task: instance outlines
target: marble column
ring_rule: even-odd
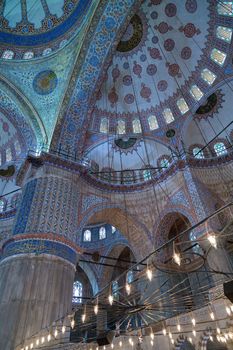
[[[15,222],[12,238],[5,243],[0,264],[0,349],[8,350],[21,349],[32,336],[51,326],[53,322],[64,317],[71,312],[73,283],[78,257],[77,248],[74,242],[75,237],[78,190],[73,180],[66,176],[56,175],[56,169],[49,173],[46,169],[46,174],[38,178],[33,178],[27,181],[23,189],[22,199]]]

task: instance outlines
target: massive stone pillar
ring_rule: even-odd
[[[11,350],[18,348],[23,348],[27,340],[42,330],[51,326],[53,322],[64,317],[71,312],[72,296],[72,291],[77,259],[77,249],[74,243],[76,219],[78,208],[78,190],[73,180],[64,171],[43,167],[39,172],[39,177],[29,178],[24,185],[21,204],[16,217],[12,238],[4,244],[0,266],[0,349]]]

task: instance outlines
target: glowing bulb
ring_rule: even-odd
[[[113,296],[111,295],[109,295],[108,300],[109,300],[109,304],[112,305],[113,303]]]
[[[51,334],[48,334],[47,339],[48,342],[50,342],[51,338]]]
[[[215,318],[215,316],[213,312],[210,313],[210,317],[213,321]]]
[[[229,338],[228,334],[226,333],[225,332],[224,336],[227,341]]]
[[[104,350],[106,349],[106,346],[104,346]]]
[[[73,318],[71,321],[71,328],[73,329],[75,325],[75,322]]]
[[[193,327],[194,326],[196,325],[196,321],[194,317],[192,320]]]
[[[131,345],[132,341],[132,338],[129,338],[129,342]]]
[[[219,343],[220,341],[220,336],[218,334],[216,337],[218,341]]]
[[[42,345],[45,341],[45,338],[43,336],[41,339],[41,343]]]
[[[180,254],[179,254],[175,252],[174,251],[173,258],[176,264],[180,266],[181,264],[181,259]]]
[[[177,329],[180,333],[181,330],[181,328],[180,324],[177,324]]]
[[[96,316],[98,313],[98,305],[97,303],[94,307],[94,312]]]
[[[172,334],[173,333],[169,332],[169,338],[172,339]]]
[[[63,325],[62,328],[62,333],[64,334],[66,329],[65,325]]]
[[[210,341],[213,341],[213,337],[211,336],[209,337]]]
[[[33,345],[34,346],[32,342],[30,345],[30,349],[33,349]]]
[[[147,277],[149,280],[150,282],[152,279],[152,270],[148,268],[147,269],[146,274],[147,272]]]
[[[58,332],[56,328],[54,332],[54,337],[56,338],[58,334]]]
[[[166,336],[167,331],[166,331],[165,327],[162,331],[164,336]]]
[[[192,338],[190,336],[188,339],[191,344],[192,342]]]
[[[37,345],[39,345],[39,339],[37,339],[36,344]]]
[[[221,332],[219,327],[216,328],[218,329],[216,329],[218,334],[222,333]]]
[[[154,344],[153,340],[150,341],[152,347]]]
[[[230,315],[231,315],[231,310],[227,305],[226,310],[227,314]]]
[[[84,323],[86,318],[86,314],[82,314],[81,320],[82,318],[82,323]]]
[[[233,339],[233,333],[231,331],[229,334],[230,339]]]
[[[171,343],[174,344],[174,339],[171,339]]]
[[[150,336],[152,340],[154,339],[154,335],[152,331],[150,335]]]
[[[114,344],[112,342],[111,344],[111,348],[113,349],[114,348]]]
[[[212,247],[213,246],[216,250],[217,247],[217,243],[215,235],[208,235],[208,239]]]
[[[119,344],[120,347],[122,347],[122,341],[120,341]]]
[[[195,338],[196,336],[196,330],[193,330],[192,332],[194,336]]]
[[[125,286],[127,294],[129,295],[131,291],[131,287],[130,284],[126,283],[126,286]]]
[[[28,350],[28,346],[26,346],[25,350]]]
[[[133,340],[131,343],[131,346],[135,345],[134,344]]]

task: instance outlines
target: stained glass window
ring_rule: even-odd
[[[133,132],[136,133],[140,133],[142,132],[140,120],[138,119],[134,119],[132,123],[133,128]]]
[[[152,115],[148,118],[149,127],[151,131],[152,130],[158,129],[159,126],[158,123],[156,116]]]
[[[184,98],[181,98],[177,101],[177,105],[181,113],[184,114],[189,110],[189,108]]]
[[[218,14],[223,15],[229,16],[233,16],[233,2],[231,1],[222,1],[217,4],[217,8]]]
[[[193,156],[198,159],[203,159],[204,157],[204,152],[200,149],[202,148],[196,147],[194,149],[193,147],[192,153],[193,151]]]
[[[83,286],[81,282],[77,281],[75,281],[73,285],[73,295],[72,302],[75,303],[82,303],[83,291]]]
[[[145,181],[148,180],[150,180],[152,178],[150,169],[147,169],[143,170],[143,177]]]
[[[161,170],[165,170],[165,168],[168,168],[170,164],[169,160],[165,158],[161,160],[160,163],[160,167],[164,168]]]
[[[101,240],[106,238],[106,231],[105,227],[101,226],[103,227],[100,227],[99,232],[99,239]]]
[[[208,85],[212,85],[214,82],[216,78],[216,75],[208,69],[206,68],[202,70],[201,75],[202,79],[206,82],[207,82]]]
[[[211,51],[211,55],[210,56],[212,60],[216,63],[221,66],[224,64],[227,54],[215,48]]]
[[[198,101],[203,97],[203,94],[199,87],[197,85],[193,85],[190,90],[190,92],[194,99]]]
[[[126,132],[126,128],[125,121],[123,120],[118,120],[117,125],[117,133],[120,134],[125,134]]]
[[[14,52],[10,50],[5,50],[2,55],[2,58],[7,59],[13,59],[14,55]]]
[[[214,149],[215,151],[217,156],[219,156],[227,154],[227,150],[225,145],[223,144],[225,143],[219,142],[214,145]]]
[[[232,34],[232,29],[227,27],[219,26],[218,25],[216,32],[218,38],[225,41],[229,43],[231,42]]]
[[[48,48],[44,49],[44,50],[42,54],[44,56],[49,55],[52,51],[52,49],[51,48]]]
[[[112,233],[115,233],[116,231],[116,227],[112,226]]]
[[[105,133],[109,132],[108,131],[108,119],[106,118],[101,118],[100,127],[100,132]]]
[[[0,213],[4,212],[5,210],[5,201],[1,199],[0,200]]]
[[[132,283],[134,278],[134,275],[132,270],[129,270],[126,275],[126,280],[128,284]]]
[[[91,240],[91,231],[89,230],[85,230],[83,236],[83,241],[88,242],[92,241]]]
[[[30,59],[34,57],[34,53],[31,51],[27,51],[29,52],[25,52],[23,56],[23,59]]]
[[[174,121],[174,117],[170,108],[166,108],[165,110],[164,108],[163,115],[166,123],[168,124]]]

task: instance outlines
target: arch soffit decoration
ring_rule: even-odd
[[[99,10],[100,19],[96,26],[97,12],[94,20],[89,29],[89,35],[83,43],[83,48],[88,47],[87,53],[81,56],[82,63],[79,59],[74,68],[72,76],[78,76],[77,81],[73,78],[68,87],[63,103],[63,107],[60,111],[51,144],[54,149],[60,144],[64,145],[64,149],[69,149],[75,152],[74,145],[78,144],[73,140],[81,140],[78,145],[80,153],[85,135],[85,130],[84,125],[88,124],[87,116],[90,116],[88,112],[88,106],[93,94],[96,89],[96,85],[100,85],[102,80],[103,72],[106,71],[114,49],[117,45],[120,38],[133,14],[142,1],[138,0],[126,0],[118,2],[110,0],[104,9],[100,5]],[[98,51],[98,57],[95,55]]]
[[[37,144],[45,142],[46,143],[48,139],[47,136],[45,128],[43,122],[38,113],[34,107],[31,103],[25,96],[15,85],[2,75],[0,75],[0,92],[2,87],[4,88],[4,92],[11,97],[14,97],[12,101],[17,102],[17,105],[19,105],[21,109],[24,113],[24,117],[27,123],[29,124],[33,131],[36,138]]]
[[[152,237],[150,233],[146,227],[134,216],[130,214],[125,212],[125,209],[115,205],[109,205],[104,204],[100,205],[93,206],[88,212],[85,212],[84,218],[79,226],[79,232],[87,225],[91,218],[95,217],[97,220],[99,216],[99,221],[103,221],[107,223],[116,227],[128,241],[129,247],[138,261],[141,259],[151,251],[152,247]],[[144,242],[144,246],[142,248],[142,242]],[[126,243],[124,239],[124,245]],[[128,230],[128,234],[126,233]],[[127,225],[127,227],[124,226]]]
[[[85,263],[86,262],[79,261],[78,263],[79,267],[83,270],[86,275],[88,279],[90,284],[91,284],[93,295],[97,294],[99,290],[99,288],[97,280],[95,273],[89,264]]]

